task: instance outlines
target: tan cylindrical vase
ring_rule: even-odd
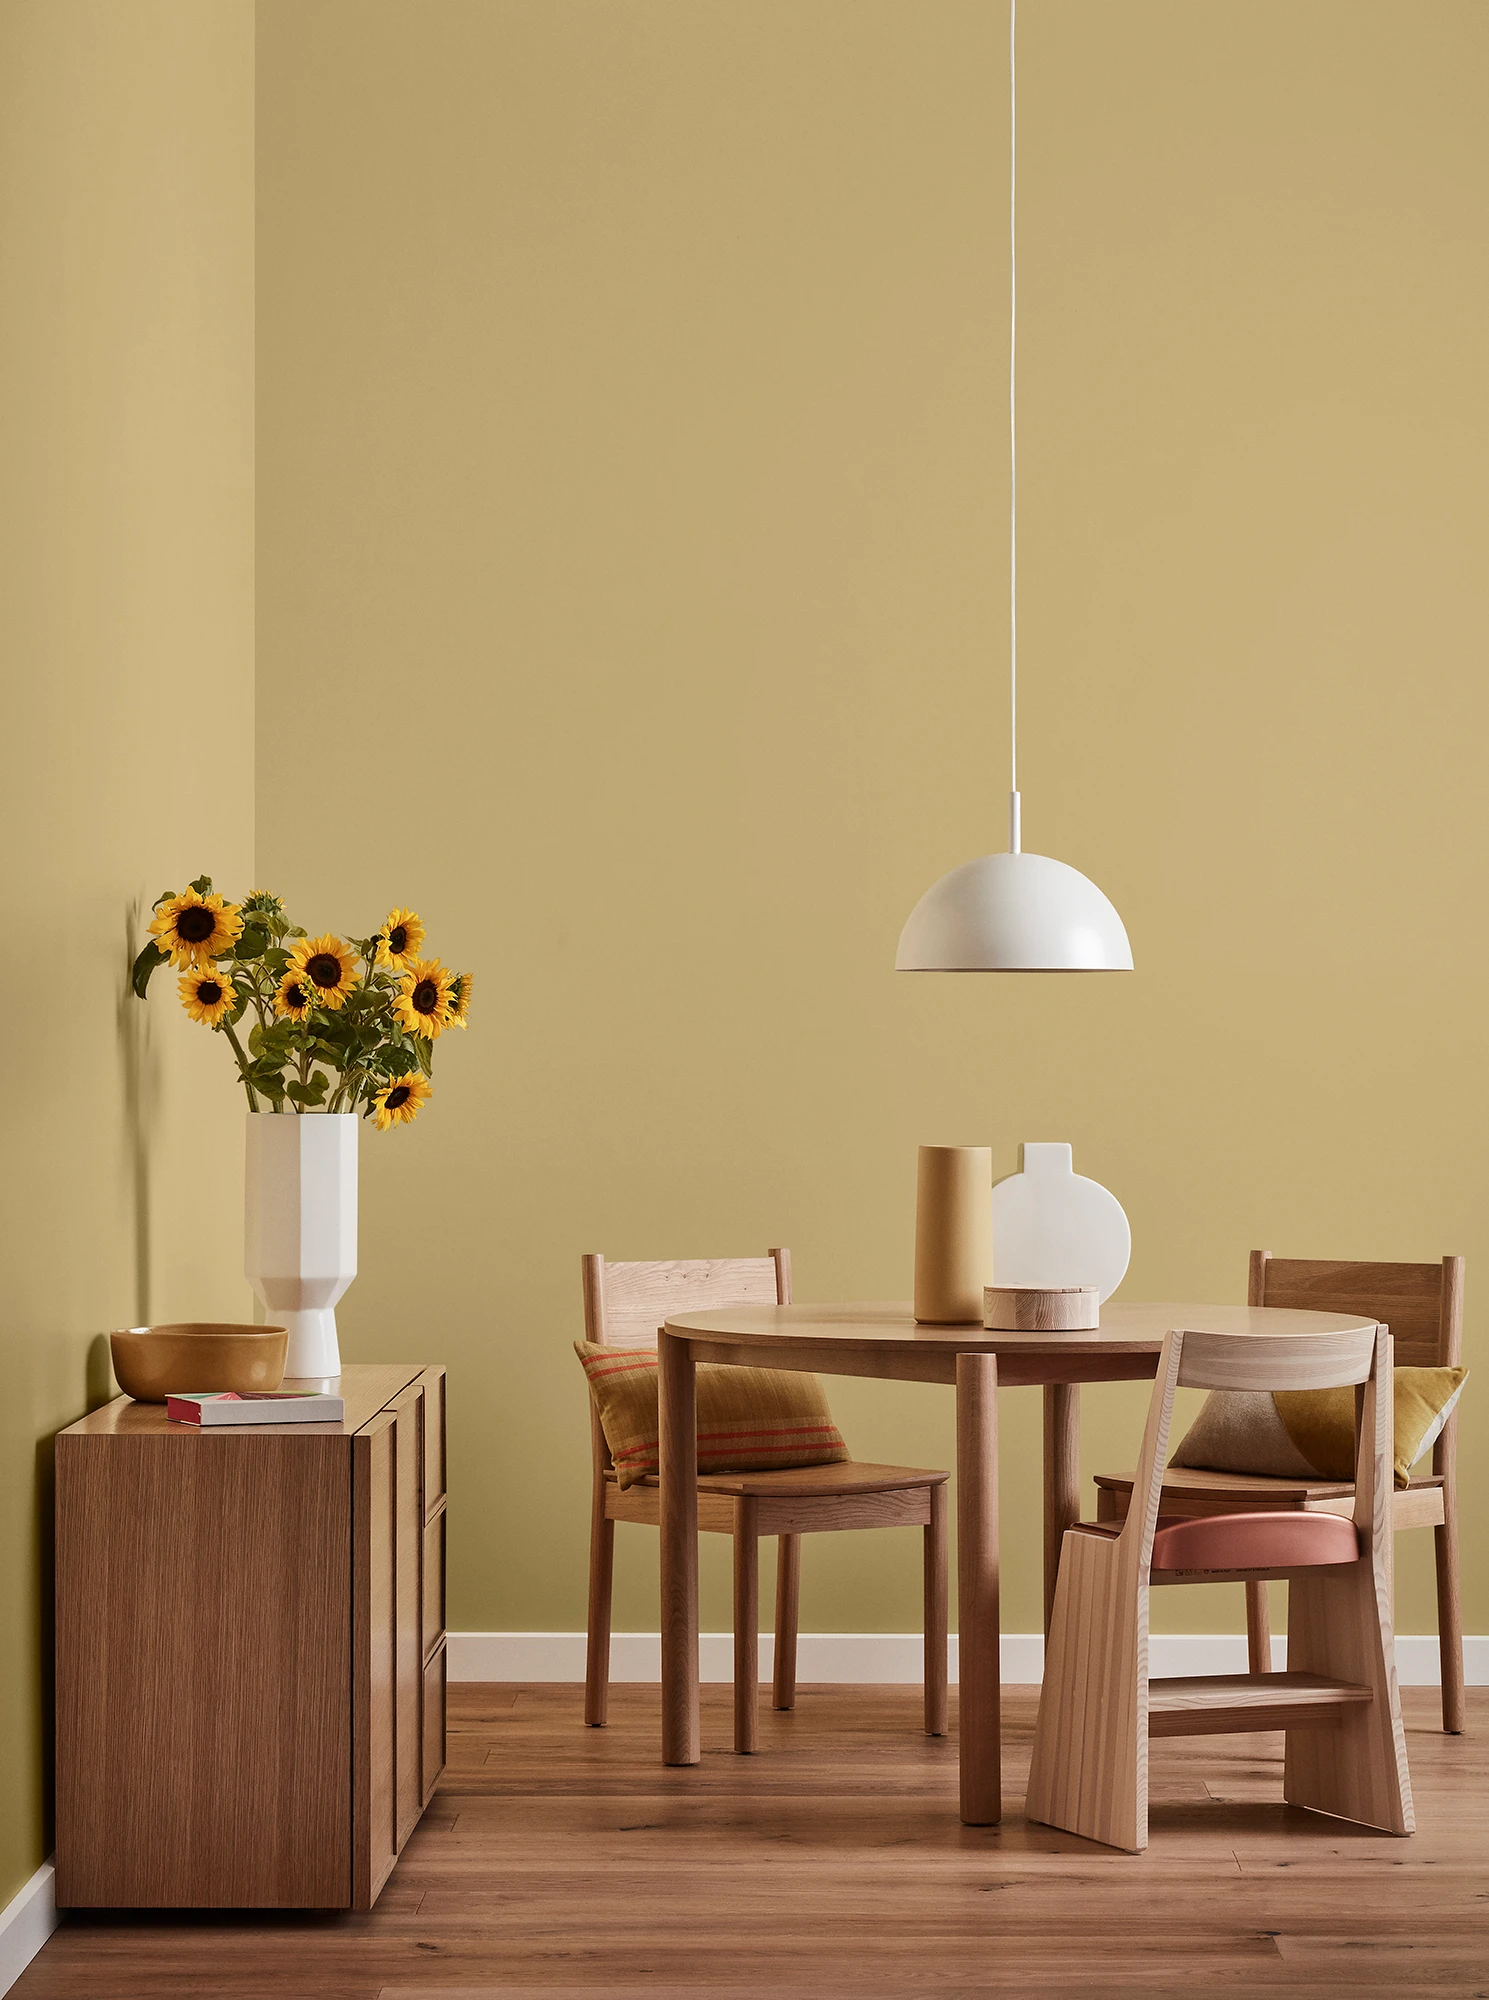
[[[914,1317],[919,1324],[983,1324],[984,1288],[992,1283],[993,1259],[991,1200],[992,1148],[979,1146],[920,1146],[918,1160]]]

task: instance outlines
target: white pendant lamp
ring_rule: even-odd
[[[1009,59],[1010,101],[1010,259],[1011,281],[1010,390],[1010,688],[1011,778],[1009,851],[969,861],[938,880],[918,902],[901,932],[895,969],[906,971],[1129,971],[1134,967],[1129,942],[1118,912],[1099,888],[1075,869],[1051,857],[1022,853],[1017,765],[1017,575],[1015,122],[1016,100],[1015,40],[1017,0],[1011,0]]]

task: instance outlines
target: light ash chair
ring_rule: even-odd
[[[1403,1835],[1415,1829],[1397,1686],[1390,1604],[1393,1401],[1390,1335],[1378,1327],[1289,1338],[1175,1331],[1165,1339],[1125,1522],[1076,1525],[1063,1539],[1027,1798],[1028,1817],[1134,1853],[1146,1847],[1149,1737],[1285,1729],[1284,1795],[1289,1803]],[[1351,1515],[1299,1511],[1197,1517],[1159,1527],[1159,1505],[1175,1387],[1252,1390],[1323,1388],[1357,1383],[1355,1480]],[[1152,1680],[1148,1670],[1149,1592],[1154,1584],[1282,1580],[1289,1582],[1289,1671]]]
[[[1269,1251],[1251,1252],[1248,1304],[1367,1315],[1386,1325],[1393,1337],[1395,1366],[1457,1366],[1461,1359],[1465,1264],[1462,1257],[1446,1256],[1437,1264],[1386,1263],[1274,1258]],[[1434,1446],[1430,1473],[1413,1476],[1407,1489],[1394,1493],[1391,1512],[1395,1530],[1430,1526],[1434,1529],[1441,1674],[1442,1727],[1447,1733],[1460,1733],[1464,1723],[1464,1675],[1456,1481],[1457,1412],[1453,1412]],[[1350,1482],[1294,1480],[1170,1467],[1164,1473],[1160,1513],[1164,1519],[1266,1508],[1349,1515],[1355,1500]],[[1249,1660],[1253,1671],[1267,1671],[1272,1656],[1266,1585],[1252,1582],[1246,1589]],[[1130,1480],[1098,1475],[1098,1519],[1120,1519],[1127,1509]]]
[[[944,1736],[947,1724],[948,1581],[946,1471],[849,1462],[805,1468],[702,1475],[698,1480],[699,1530],[730,1534],[734,1541],[734,1740],[737,1753],[757,1749],[759,1540],[763,1536],[778,1536],[773,1706],[786,1711],[795,1705],[800,1534],[886,1526],[922,1526],[924,1533],[925,1731]],[[764,1259],[610,1263],[597,1253],[582,1258],[586,1338],[595,1344],[654,1348],[661,1323],[673,1315],[743,1304],[791,1304],[790,1251],[773,1248]],[[659,1526],[659,1482],[654,1475],[621,1490],[591,1400],[593,1462],[585,1721],[603,1727],[607,1718],[614,1535],[617,1521]]]

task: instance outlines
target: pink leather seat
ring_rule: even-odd
[[[1158,1528],[1153,1541],[1152,1568],[1154,1572],[1289,1568],[1355,1562],[1359,1555],[1358,1537],[1352,1520],[1335,1514],[1295,1511],[1239,1513],[1179,1520]]]

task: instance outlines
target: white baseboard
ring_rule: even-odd
[[[584,1675],[585,1635],[581,1632],[451,1632],[446,1646],[451,1681],[582,1683]],[[922,1677],[922,1640],[918,1634],[801,1633],[798,1644],[798,1678],[806,1683],[916,1684]],[[1157,1675],[1245,1672],[1245,1635],[1158,1634],[1150,1640],[1150,1668]],[[660,1638],[658,1633],[615,1633],[612,1638],[611,1679],[618,1683],[657,1683],[660,1678]],[[1438,1640],[1431,1634],[1397,1636],[1398,1675],[1403,1686],[1439,1684]],[[1043,1640],[1040,1634],[1003,1634],[1001,1641],[1001,1673],[1004,1683],[1038,1683],[1043,1671]],[[732,1638],[727,1632],[700,1635],[700,1676],[705,1683],[732,1681]],[[1489,1636],[1473,1635],[1464,1640],[1466,1679],[1470,1685],[1489,1685]],[[760,1676],[768,1677],[772,1669],[773,1639],[760,1633]],[[1286,1639],[1273,1641],[1273,1668],[1285,1668]],[[957,1679],[957,1639],[950,1640],[950,1674]]]
[[[54,1866],[50,1861],[43,1864],[0,1913],[0,1995],[7,1993],[57,1926]]]

